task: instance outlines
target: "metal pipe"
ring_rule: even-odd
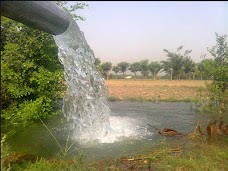
[[[68,13],[64,11],[57,5],[54,2],[50,1],[1,1],[1,15],[14,20],[22,23],[36,29],[49,33],[53,35],[57,35],[63,33],[68,28],[70,21],[70,17]]]

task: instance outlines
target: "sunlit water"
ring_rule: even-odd
[[[104,79],[97,70],[95,64],[95,59],[94,54],[87,43],[85,38],[83,32],[81,32],[76,22],[72,18],[68,29],[63,33],[54,37],[55,41],[58,46],[59,50],[59,58],[60,62],[64,65],[64,73],[65,79],[67,83],[67,90],[63,100],[63,106],[62,110],[64,115],[70,123],[70,129],[72,133],[70,136],[73,139],[78,139],[81,143],[91,141],[101,141],[110,140],[106,138],[109,134],[113,134],[113,131],[110,126],[109,120],[110,110],[107,104],[107,87],[105,86]]]
[[[110,117],[110,125],[118,135],[118,138],[110,136],[110,140],[107,142],[114,142],[112,143],[106,143],[94,142],[80,143],[76,141],[69,151],[68,158],[73,158],[79,154],[80,152],[86,156],[88,160],[105,159],[133,155],[139,153],[147,152],[154,148],[155,145],[160,143],[165,137],[158,134],[158,132],[149,126],[147,125],[150,124],[160,129],[162,129],[166,127],[174,129],[181,132],[186,133],[193,131],[196,125],[196,121],[206,119],[206,115],[195,114],[195,112],[190,110],[192,103],[172,102],[116,102],[109,102],[108,105],[112,111]],[[18,150],[24,152],[47,157],[57,157],[60,153],[59,147],[45,127],[40,123],[36,123],[24,129],[16,130],[19,132],[9,139],[8,142],[14,150]],[[70,140],[67,144],[67,140],[69,133],[69,122],[61,115],[57,116],[57,117],[45,122],[64,150],[65,146],[69,147],[75,140]],[[177,140],[180,144],[183,139],[178,139],[170,137],[165,138],[171,142]],[[117,141],[113,141],[114,138]]]
[[[70,133],[69,137],[73,140],[78,140],[79,143],[97,142],[104,143],[111,143],[118,141],[124,137],[130,137],[135,139],[142,138],[149,133],[140,127],[140,121],[134,118],[122,117],[110,117],[111,112],[107,104],[107,98],[108,92],[103,78],[97,70],[95,64],[95,57],[93,52],[87,43],[83,33],[79,28],[75,21],[71,20],[69,28],[65,32],[60,35],[54,36],[55,41],[59,48],[59,60],[64,66],[64,74],[67,85],[67,90],[63,100],[63,106],[62,108],[63,114],[67,119]]]

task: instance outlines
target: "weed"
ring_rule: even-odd
[[[70,150],[76,142],[76,140],[72,142],[73,143],[68,146],[69,141],[70,137],[70,132],[68,135],[67,141],[65,147],[63,148],[58,141],[54,135],[45,123],[39,118],[42,123],[44,126],[48,131],[55,141],[58,146],[60,150],[60,152],[63,156],[64,157],[65,157],[69,154],[79,149],[74,148],[76,149],[70,151]]]

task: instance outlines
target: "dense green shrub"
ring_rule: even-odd
[[[55,99],[60,98],[61,93],[64,89],[63,80],[63,67],[58,60],[58,49],[52,36],[39,30],[35,30],[15,21],[2,17],[1,30],[2,45],[1,48],[1,68],[2,110],[3,108],[1,118],[8,126],[24,124],[25,126],[29,121],[33,121],[39,118],[46,118],[52,114],[54,114],[52,111]]]
[[[228,44],[226,39],[227,35],[218,36],[220,35],[216,34],[216,45],[214,46],[210,49],[208,49],[209,52],[213,58],[214,59],[207,60],[203,63],[205,70],[205,72],[213,78],[213,79],[212,83],[208,83],[207,85],[207,89],[209,101],[205,103],[204,107],[207,111],[225,113],[228,109]]]

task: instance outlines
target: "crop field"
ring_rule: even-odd
[[[197,96],[197,91],[198,93],[200,89],[202,94],[205,92],[206,85],[206,81],[196,80],[171,80],[173,81],[167,80],[125,80],[121,79],[123,80],[106,80],[105,82],[108,88],[109,94],[109,100],[121,100],[144,101],[190,101],[194,100]]]

